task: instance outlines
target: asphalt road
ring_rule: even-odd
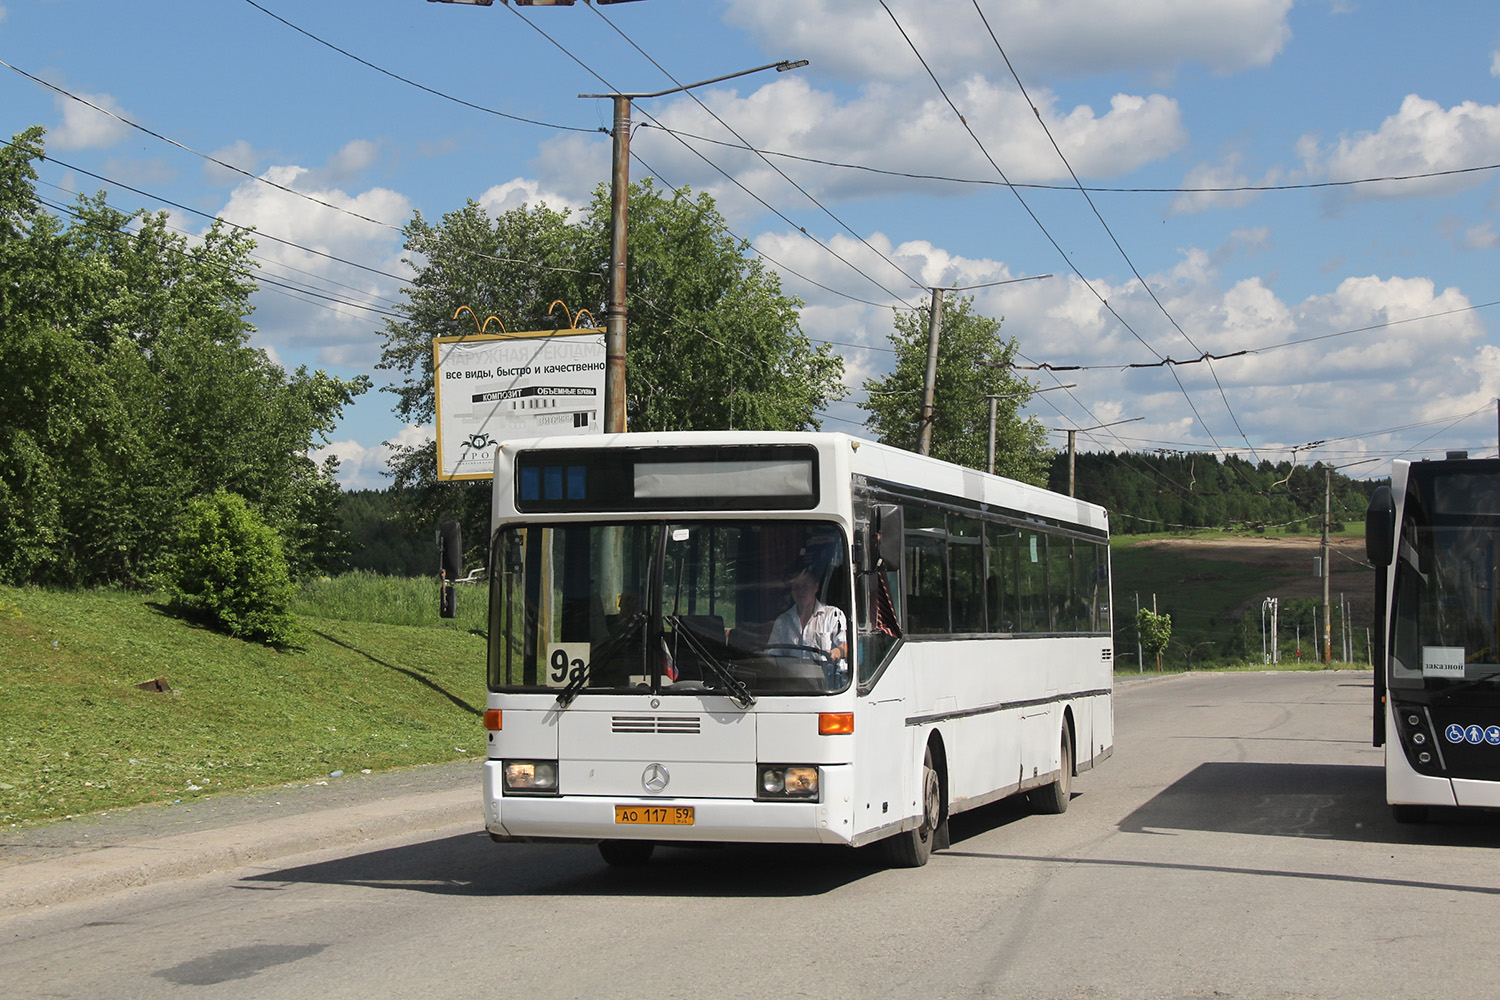
[[[0,917],[0,987],[7,997],[407,997],[642,997],[1370,998],[1492,995],[1500,966],[1494,945],[1500,914],[1500,822],[1487,818],[1449,818],[1421,827],[1398,827],[1383,802],[1379,752],[1369,746],[1367,673],[1201,675],[1120,687],[1115,757],[1076,781],[1070,810],[1042,817],[1011,801],[954,820],[952,846],[920,870],[882,871],[856,851],[795,848],[663,849],[641,870],[610,869],[587,847],[491,844],[472,820],[203,876],[126,889]]]

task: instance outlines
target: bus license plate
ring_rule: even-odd
[[[694,825],[694,806],[677,806],[655,807],[615,805],[615,823],[621,824],[682,825]]]

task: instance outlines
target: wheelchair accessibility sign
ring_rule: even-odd
[[[1492,725],[1488,727],[1482,727],[1476,724],[1466,726],[1456,723],[1452,723],[1445,728],[1444,734],[1447,741],[1452,744],[1459,744],[1466,743],[1476,746],[1482,744],[1500,747],[1500,725]]]

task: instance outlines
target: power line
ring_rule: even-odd
[[[819,200],[768,158],[757,153],[758,158],[805,196],[808,200],[869,250],[918,287],[923,287],[924,283],[872,245],[861,235],[824,205]],[[590,9],[622,38],[666,76],[677,86],[683,86],[676,78],[626,34],[595,6],[590,5]],[[742,136],[690,90],[685,93],[690,98],[733,136],[750,148]]]
[[[1338,180],[1279,184],[1159,187],[1123,187],[1100,185],[1083,185],[1082,190],[1095,194],[1220,194],[1289,192],[1435,179],[1500,169],[1500,163],[1407,174],[1386,175]],[[969,186],[1003,187],[1044,191],[1078,191],[1078,185],[971,178],[897,170],[754,147],[654,124],[654,128],[689,139],[766,156],[786,159],[814,165],[905,179]]]
[[[348,51],[285,19],[253,0],[246,0],[249,5],[291,29],[328,48],[373,70],[414,88],[474,110],[526,124],[535,125],[555,130],[591,133],[607,131],[597,127],[592,128],[564,125],[531,119],[503,112],[467,101],[410,79],[380,66]]]
[[[1162,314],[1195,351],[1199,351],[1205,361],[1211,357],[1198,346],[1166,308],[1134,263],[1082,184],[1031,98],[977,0],[972,0],[975,9],[1017,85],[1023,97],[1075,185],[1133,274]],[[1207,366],[1213,377],[1224,405],[1241,437],[1254,455],[1254,450],[1238,420],[1210,360]],[[1212,440],[1213,434],[1204,424],[1204,429]],[[1179,381],[1185,397],[1186,391]]]
[[[829,254],[879,288],[890,297],[899,301],[902,297],[885,286],[839,253],[826,243],[811,236],[804,227],[799,226],[783,213],[690,145],[683,143],[684,148],[696,156],[747,195]],[[612,92],[619,92],[617,88],[576,55],[515,9],[507,5],[508,9],[572,61]],[[657,120],[647,111],[642,108],[642,113],[653,122]],[[632,158],[639,159],[633,152]]]

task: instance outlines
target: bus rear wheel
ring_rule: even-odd
[[[1038,812],[1049,814],[1063,814],[1068,807],[1071,793],[1071,779],[1073,767],[1073,747],[1071,731],[1065,723],[1062,728],[1060,751],[1060,774],[1056,781],[1033,792],[1032,801]]]
[[[922,821],[917,829],[904,831],[881,841],[882,852],[887,863],[894,867],[915,868],[926,864],[932,852],[934,841],[943,818],[942,782],[934,764],[931,747],[925,751],[921,780]]]
[[[631,867],[645,864],[654,853],[655,843],[650,841],[630,840],[606,840],[599,843],[599,851],[605,862],[612,866],[623,867]]]

